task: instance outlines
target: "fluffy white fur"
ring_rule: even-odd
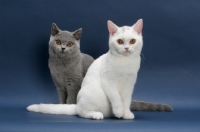
[[[80,90],[77,97],[77,104],[75,105],[59,104],[55,105],[51,104],[46,104],[32,105],[26,108],[30,111],[46,113],[54,114],[58,114],[77,115],[84,118],[101,119],[109,117],[114,117],[126,119],[134,119],[134,114],[130,110],[131,99],[134,86],[137,78],[137,74],[140,67],[140,55],[143,44],[142,35],[142,31],[143,23],[140,18],[134,25],[130,27],[126,26],[120,27],[116,26],[112,21],[108,21],[108,29],[110,34],[109,41],[109,46],[110,50],[105,54],[96,59],[89,68],[87,73],[84,79]],[[133,44],[130,44],[130,39],[134,39],[137,41]],[[122,39],[123,44],[118,44],[117,39]]]

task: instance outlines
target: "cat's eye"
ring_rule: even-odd
[[[68,47],[72,47],[74,44],[72,42],[68,42],[67,45]]]
[[[133,44],[137,41],[135,39],[131,39],[130,42],[130,44]]]
[[[61,41],[60,40],[56,40],[56,43],[57,45],[61,45]]]
[[[117,43],[121,45],[122,44],[124,43],[123,40],[119,39],[118,38]]]

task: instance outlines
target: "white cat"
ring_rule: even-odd
[[[130,27],[126,26],[120,27],[116,26],[112,21],[108,21],[108,28],[110,36],[109,39],[109,51],[105,54],[96,59],[89,68],[87,73],[84,79],[80,90],[77,97],[77,105],[57,104],[38,104],[30,105],[26,110],[37,112],[56,114],[77,115],[84,118],[101,119],[109,117],[114,117],[126,119],[134,119],[134,114],[130,111],[130,107],[132,94],[137,77],[137,74],[140,67],[140,56],[143,44],[142,36],[142,32],[143,22],[141,18],[134,25]]]

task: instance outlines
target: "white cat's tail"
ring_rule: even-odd
[[[76,105],[74,104],[34,104],[27,107],[28,112],[29,111],[36,112],[44,113],[53,114],[58,114],[73,115],[77,115],[76,110]]]

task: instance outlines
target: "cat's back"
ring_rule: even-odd
[[[105,60],[106,54],[103,55],[98,58],[92,63],[88,69],[88,72],[87,72],[84,80],[95,79],[95,75],[97,78],[99,75],[101,65],[104,60]]]
[[[86,73],[91,64],[93,63],[94,59],[94,58],[89,55],[82,53],[81,54],[82,58],[81,56],[82,65],[83,75],[84,77]]]
[[[95,59],[91,56],[87,54],[83,53],[81,53],[83,58],[85,61],[84,62],[90,61],[91,62],[95,61],[93,60]]]
[[[90,91],[91,93],[95,91],[100,85],[100,69],[102,62],[105,58],[106,55],[105,54],[103,55],[98,58],[92,63],[88,69],[88,70],[84,79],[83,80],[81,87],[81,89],[79,93],[84,93],[84,91],[88,91],[86,92]]]
[[[103,61],[105,60],[106,54],[105,54],[103,55],[98,58],[92,63],[88,69],[88,70],[84,79],[83,80],[81,87],[81,88],[78,94],[77,100],[78,102],[80,98],[83,98],[87,100],[93,99],[99,96],[97,95],[99,94],[103,91],[99,88],[101,87],[100,84],[100,68]]]

